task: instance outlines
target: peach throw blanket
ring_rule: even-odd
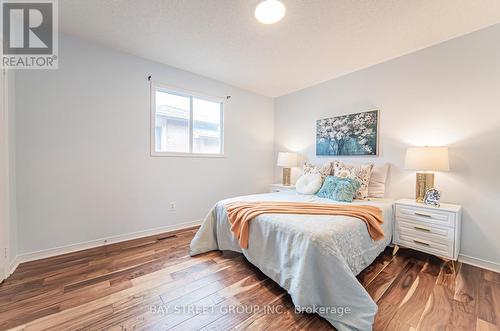
[[[250,220],[262,214],[300,214],[315,215],[348,216],[355,217],[365,222],[368,232],[372,239],[377,240],[381,239],[385,236],[381,225],[383,221],[382,213],[381,209],[373,206],[363,205],[320,204],[316,203],[288,202],[272,202],[264,201],[262,202],[238,202],[230,203],[225,205],[232,231],[237,238],[241,248],[248,249],[249,224]]]

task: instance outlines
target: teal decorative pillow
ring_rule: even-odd
[[[331,176],[327,176],[321,188],[317,194],[319,197],[331,199],[337,201],[352,202],[361,184],[358,180],[349,178],[343,178]]]

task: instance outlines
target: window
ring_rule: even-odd
[[[151,120],[152,124],[151,137],[151,149],[152,155],[181,156],[223,156],[223,103],[221,99],[194,94],[190,92],[174,89],[156,84],[152,84],[151,108]]]

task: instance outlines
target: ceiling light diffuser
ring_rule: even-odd
[[[266,0],[261,2],[257,6],[255,10],[255,16],[258,21],[264,24],[271,24],[275,23],[279,21],[284,17],[286,10],[284,4],[277,0]]]

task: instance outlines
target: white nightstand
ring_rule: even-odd
[[[415,200],[407,199],[396,200],[395,207],[395,222],[393,239],[394,249],[393,253],[394,255],[401,246],[424,252],[449,260],[456,261],[458,257],[460,247],[461,225],[461,206],[452,204],[447,204],[443,203],[440,207],[436,207],[418,203]],[[452,264],[454,270],[454,263]]]
[[[291,191],[295,191],[296,186],[294,185],[284,185],[280,183],[276,184],[271,184],[270,187],[270,192],[276,192]]]

